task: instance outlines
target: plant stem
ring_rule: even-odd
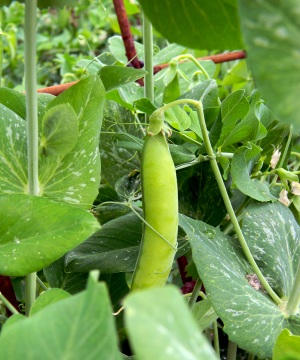
[[[204,142],[206,147],[207,152],[210,157],[210,161],[212,169],[214,173],[217,183],[225,204],[225,206],[230,217],[231,221],[244,253],[246,257],[260,281],[262,285],[265,289],[269,295],[274,301],[278,305],[282,303],[282,301],[269,285],[267,281],[264,277],[256,263],[253,257],[247,244],[243,234],[231,203],[218,166],[213,149],[211,145],[208,133],[205,122],[202,103],[198,102],[197,111],[199,119]]]
[[[37,0],[26,0],[25,3],[25,79],[26,101],[27,134],[28,169],[28,191],[30,195],[38,195],[39,191],[38,178],[38,122],[37,105],[36,82],[36,22]],[[36,294],[36,274],[35,273],[27,275],[26,280],[25,298],[26,300],[26,314],[28,315]]]
[[[219,359],[220,359],[220,349],[219,342],[218,325],[217,320],[213,322],[214,334],[214,342],[213,340],[214,345],[214,349]]]
[[[193,308],[194,304],[195,304],[200,291],[202,286],[202,281],[198,278],[195,285],[191,296],[189,301],[189,305],[191,309]]]
[[[36,277],[36,281],[41,287],[44,291],[50,290],[49,289],[37,275]]]
[[[211,79],[210,78],[210,77],[206,70],[205,69],[198,61],[195,57],[189,54],[182,54],[184,55],[180,55],[173,59],[174,61],[175,59],[179,61],[184,60],[189,60],[193,62],[200,70],[207,80]]]
[[[299,308],[300,304],[300,262],[298,262],[298,267],[296,273],[291,291],[286,307],[286,313],[289,315],[296,315],[300,312]]]
[[[237,348],[237,344],[229,340],[228,342],[227,355],[226,359],[229,360],[236,360]]]
[[[0,292],[0,299],[8,310],[13,314],[17,314],[19,313],[15,307],[8,301],[4,295]]]
[[[145,61],[144,68],[147,73],[144,79],[144,93],[145,97],[149,99],[153,104],[154,100],[154,88],[153,65],[153,35],[151,22],[147,18],[143,13],[143,37],[144,51],[144,55]],[[149,115],[146,115],[147,123],[149,120]]]

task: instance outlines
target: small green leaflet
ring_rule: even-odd
[[[238,148],[234,154],[231,164],[231,172],[233,180],[235,185],[240,191],[256,200],[264,202],[267,201],[275,201],[276,199],[270,192],[268,187],[266,184],[255,179],[251,179],[250,174],[253,167],[256,162],[260,157],[261,149],[257,146],[249,142],[247,144]]]

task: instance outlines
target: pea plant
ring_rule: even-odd
[[[25,0],[25,94],[7,87],[0,87],[0,320],[0,358],[7,359],[192,359],[300,359],[300,260],[299,105],[299,44],[300,28],[295,0],[279,4],[273,0],[259,1],[180,2],[172,0],[138,0],[142,9],[143,43],[134,42],[138,67],[129,66],[122,38],[116,34],[108,39],[107,51],[92,58],[82,59],[77,63],[83,78],[57,96],[36,91],[36,35],[37,9],[52,6],[76,6],[76,1]],[[247,49],[247,59],[223,64],[197,59],[203,50],[213,51]],[[159,51],[154,43],[152,26],[170,42]],[[6,35],[0,30],[0,50]],[[114,0],[116,9],[122,2]],[[9,5],[11,1],[6,0],[0,5]]]

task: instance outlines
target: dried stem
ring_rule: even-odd
[[[115,10],[120,28],[123,41],[126,53],[126,56],[128,60],[133,66],[135,68],[139,69],[142,67],[137,57],[136,51],[133,38],[131,33],[130,26],[123,0],[113,0]]]

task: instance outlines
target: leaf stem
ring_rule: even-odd
[[[237,350],[237,344],[229,340],[228,342],[227,355],[226,359],[229,360],[236,360]]]
[[[232,206],[225,186],[223,181],[222,176],[217,163],[213,149],[211,145],[205,121],[202,103],[198,101],[198,105],[196,106],[199,119],[204,142],[206,147],[206,151],[210,157],[210,161],[212,169],[214,173],[217,183],[225,204],[225,206],[230,217],[231,221],[244,253],[246,257],[260,281],[262,285],[265,289],[269,295],[274,301],[278,305],[282,303],[282,301],[270,286],[257,265],[253,257],[247,244],[234,211]]]
[[[198,278],[195,285],[190,298],[189,303],[189,307],[192,309],[194,306],[196,302],[198,296],[202,286],[202,281]]]
[[[220,358],[220,351],[219,338],[218,327],[218,323],[216,319],[213,323],[214,338],[213,343],[214,345],[214,349],[218,357],[219,360]]]
[[[25,79],[26,101],[27,134],[28,169],[28,191],[30,195],[38,195],[39,191],[38,176],[38,123],[37,104],[36,81],[36,22],[37,0],[26,0],[25,3]],[[35,299],[36,291],[36,273],[33,273],[26,276],[26,288],[25,292],[26,306],[26,314],[28,315],[31,307]]]
[[[286,307],[286,311],[288,315],[295,315],[299,314],[300,310],[299,311],[300,301],[300,260],[298,263],[298,267],[296,273],[291,291]]]
[[[6,299],[6,298],[0,291],[0,299],[8,310],[13,314],[19,314],[18,310],[10,303],[8,299]]]
[[[154,88],[153,65],[153,34],[151,22],[150,22],[143,12],[143,32],[144,54],[144,60],[145,58],[144,68],[147,73],[144,79],[144,93],[145,97],[149,99],[153,104],[154,100]],[[146,116],[147,123],[149,120],[149,115]]]

